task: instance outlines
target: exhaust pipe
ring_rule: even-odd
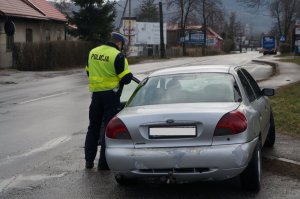
[[[173,172],[169,172],[167,178],[166,183],[169,184],[175,184],[176,183],[176,179],[173,174]]]

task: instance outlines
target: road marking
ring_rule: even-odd
[[[28,103],[41,100],[54,97],[62,95],[68,94],[68,92],[62,92],[64,93],[60,93],[51,95],[38,98],[26,101],[20,102],[18,103],[19,105]]]
[[[19,155],[21,157],[28,156],[33,154],[39,152],[45,151],[53,148],[60,144],[64,143],[72,139],[71,138],[70,136],[64,136],[62,137],[61,137],[51,140],[40,147],[32,150],[26,153]]]
[[[7,190],[11,188],[15,188],[16,187],[21,183],[25,181],[25,182],[30,181],[39,181],[54,178],[59,178],[64,176],[68,173],[65,172],[57,175],[44,175],[46,174],[38,175],[24,176],[20,174],[20,175],[15,176],[11,178],[5,179],[1,181],[0,182],[0,193]]]
[[[64,136],[48,141],[50,142],[47,142],[40,147],[33,149],[25,153],[13,156],[9,156],[6,158],[1,160],[0,162],[0,166],[4,164],[6,164],[15,160],[19,158],[26,157],[32,155],[32,154],[40,152],[49,150],[55,147],[60,144],[64,143],[70,140],[71,140],[71,136]]]
[[[266,158],[273,160],[277,160],[288,163],[293,164],[299,166],[300,166],[300,162],[284,158],[277,157],[273,156],[263,156]]]

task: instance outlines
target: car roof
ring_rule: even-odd
[[[153,77],[157,76],[166,75],[180,74],[189,73],[198,73],[203,72],[207,73],[211,72],[218,73],[229,73],[229,72],[231,68],[235,68],[237,66],[223,65],[197,65],[193,66],[185,66],[170,68],[158,70],[149,75],[149,77]]]

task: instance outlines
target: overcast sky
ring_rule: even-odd
[[[236,2],[236,0],[222,0],[222,1],[227,13],[231,12],[235,12],[237,16],[237,19],[243,23],[244,24],[249,24],[250,27],[252,32],[255,33],[265,32],[266,33],[270,30],[272,25],[275,21],[270,17],[270,13],[268,9],[264,8],[258,11],[256,10],[251,10],[241,6],[241,5]],[[132,0],[132,4],[134,4],[134,2],[141,2],[144,0]],[[50,0],[53,1],[62,1],[60,0]],[[71,0],[67,0],[65,1],[69,1]],[[108,1],[112,1],[114,0],[110,0]]]

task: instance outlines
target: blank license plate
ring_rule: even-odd
[[[185,126],[183,127],[155,127],[149,128],[149,137],[152,138],[159,138],[163,137],[167,138],[171,137],[195,137],[196,135],[196,130],[195,126]]]

